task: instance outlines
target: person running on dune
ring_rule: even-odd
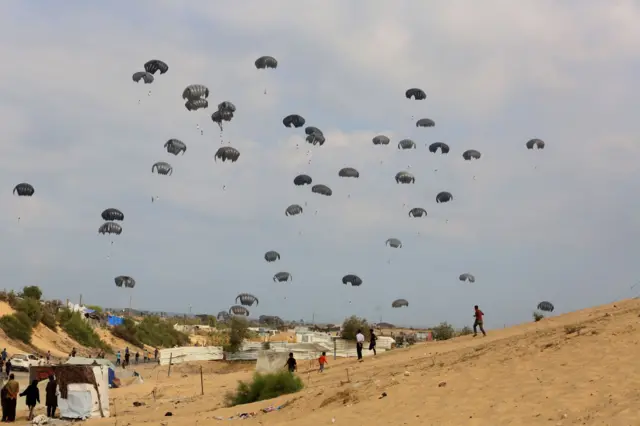
[[[473,326],[473,330],[474,332],[473,337],[477,337],[477,328],[479,327],[484,336],[486,337],[486,333],[483,327],[483,321],[484,313],[480,310],[478,305],[474,305],[474,316],[475,320]]]

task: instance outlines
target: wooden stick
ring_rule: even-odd
[[[203,376],[203,368],[204,367],[200,366],[200,370],[201,386],[201,395],[204,395],[204,391]]]

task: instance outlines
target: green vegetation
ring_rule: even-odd
[[[137,323],[128,318],[125,318],[123,324],[112,329],[112,334],[138,347],[143,347],[144,344],[154,347],[164,347],[183,346],[189,344],[189,335],[175,330],[171,324],[156,317],[151,316],[144,318],[141,322]]]
[[[248,331],[249,324],[247,320],[240,317],[235,316],[230,319],[229,324],[229,339],[228,344],[223,347],[226,352],[234,353],[238,351],[241,347],[243,342],[249,335],[249,329]]]
[[[439,325],[432,328],[433,338],[440,341],[443,340],[447,340],[452,338],[456,336],[456,332],[453,326],[446,322],[441,322]]]
[[[105,343],[104,343],[93,329],[83,318],[79,312],[73,312],[68,309],[61,309],[58,314],[58,320],[62,329],[81,345],[93,348],[98,348],[110,352],[111,348]]]
[[[464,326],[464,327],[457,331],[457,336],[464,336],[472,334],[473,331],[472,330],[469,326]]]
[[[342,339],[355,341],[356,339],[357,330],[361,330],[367,340],[368,340],[370,331],[369,333],[370,328],[366,319],[358,317],[354,315],[344,320],[342,327],[341,335]]]
[[[28,316],[23,312],[16,312],[15,314],[7,315],[0,317],[0,326],[9,338],[15,339],[23,342],[27,344],[31,343],[33,324]]]
[[[39,324],[43,316],[42,307],[41,303],[35,299],[25,297],[17,302],[15,307],[16,311],[25,313],[30,319],[33,326]]]
[[[25,286],[20,296],[24,298],[34,299],[35,300],[40,301],[42,296],[42,292],[40,288],[37,286]]]
[[[97,305],[87,305],[86,307],[95,311],[98,315],[102,315],[103,313],[103,308]]]
[[[271,399],[281,395],[290,394],[300,391],[304,386],[302,380],[296,375],[292,374],[287,371],[281,371],[276,373],[266,374],[255,373],[251,382],[240,381],[235,392],[230,392],[225,397],[227,406],[233,406]]]
[[[533,318],[535,322],[539,322],[541,320],[546,316],[540,312],[534,311],[532,315]]]

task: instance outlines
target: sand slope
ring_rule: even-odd
[[[394,350],[359,363],[352,360],[329,360],[331,366],[323,375],[313,371],[306,372],[308,362],[301,362],[301,375],[307,387],[297,394],[235,408],[223,408],[222,403],[224,392],[233,388],[238,380],[251,377],[251,366],[241,365],[230,366],[221,362],[205,363],[205,396],[200,396],[199,365],[183,365],[175,367],[169,379],[166,367],[140,367],[146,384],[112,391],[112,409],[118,413],[118,423],[133,425],[156,425],[162,422],[175,426],[218,423],[214,416],[228,416],[290,401],[290,405],[281,410],[238,421],[245,425],[283,425],[312,426],[333,424],[354,426],[365,425],[588,425],[628,426],[640,424],[640,369],[636,368],[640,337],[640,300],[629,300],[610,305],[594,308],[507,329],[491,330],[487,338],[467,336],[450,341],[419,344],[407,349]],[[115,419],[100,419],[91,422],[97,425],[112,425]],[[145,402],[146,406],[134,407],[133,401]],[[172,411],[173,417],[164,417],[166,411]],[[384,391],[388,396],[379,399]]]

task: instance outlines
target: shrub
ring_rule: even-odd
[[[79,312],[72,312],[68,309],[64,309],[59,312],[60,326],[64,330],[75,340],[82,345],[93,348],[99,348],[107,351],[111,351],[111,348],[103,342],[93,329],[83,318]]]
[[[24,312],[17,312],[14,314],[2,316],[0,319],[0,326],[9,338],[19,340],[27,344],[31,344],[32,331],[33,325],[29,317]]]
[[[433,338],[437,340],[447,340],[455,337],[455,330],[453,326],[446,322],[443,322],[438,325],[432,328]]]
[[[42,307],[39,301],[33,298],[25,298],[18,301],[15,307],[16,311],[25,313],[29,317],[31,321],[33,326],[39,324],[43,316],[43,312]]]
[[[354,315],[344,320],[342,327],[341,335],[342,339],[349,340],[356,340],[357,329],[361,330],[365,337],[365,339],[369,339],[369,330],[370,328],[366,319],[358,317]]]
[[[459,330],[458,329],[457,335],[460,336],[464,336],[472,334],[472,329],[468,326],[464,326],[464,327]]]
[[[51,306],[45,306],[42,310],[42,314],[41,323],[45,325],[45,326],[53,331],[57,331],[57,324],[56,317]]]
[[[138,347],[143,347],[143,345],[137,337],[135,332],[137,332],[135,322],[129,318],[125,318],[122,324],[112,328],[111,333],[115,336],[124,340]]]
[[[223,348],[227,352],[234,353],[238,351],[241,347],[243,342],[249,334],[249,329],[248,331],[249,324],[247,320],[243,318],[234,316],[230,319],[229,324],[229,343]]]
[[[296,375],[292,374],[287,371],[281,371],[276,373],[264,374],[255,373],[251,382],[240,381],[235,392],[230,392],[225,397],[227,406],[233,406],[271,399],[281,395],[290,394],[300,391],[304,386],[302,380]]]
[[[535,322],[537,322],[541,320],[546,316],[540,312],[534,311],[532,315],[533,318]]]
[[[103,310],[102,307],[95,305],[87,305],[86,307],[95,311],[97,313],[95,314],[101,315],[103,314]]]
[[[172,324],[162,320],[158,317],[150,316],[145,318],[135,326],[136,331],[135,335],[140,342],[155,347],[163,347],[184,346],[190,344],[190,340],[188,335],[174,329]]]
[[[40,301],[42,296],[42,292],[41,289],[37,286],[25,286],[21,295],[24,298],[28,298]]]

